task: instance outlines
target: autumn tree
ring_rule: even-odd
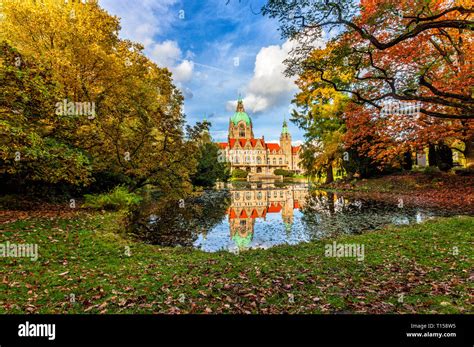
[[[57,139],[81,151],[88,159],[88,169],[92,171],[94,177],[101,173],[127,177],[132,190],[148,184],[156,185],[169,194],[179,194],[190,189],[190,176],[195,170],[196,162],[192,159],[197,147],[185,140],[184,117],[182,110],[183,98],[180,92],[172,83],[172,75],[167,69],[159,67],[143,55],[143,46],[117,37],[120,28],[118,19],[108,14],[94,1],[83,2],[75,1],[45,0],[40,2],[31,0],[21,1],[7,0],[3,2],[0,39],[16,49],[22,56],[48,68],[58,88],[49,97],[48,107],[38,111],[38,118],[50,122],[48,130],[43,137]],[[94,105],[94,112],[78,112],[76,104]],[[70,175],[81,177],[79,171],[71,170]],[[32,160],[28,153],[23,153],[23,160]],[[75,183],[89,184],[84,177]],[[61,110],[61,104],[67,105],[68,110]],[[52,181],[47,174],[42,180]],[[11,113],[14,109],[6,109]]]
[[[333,169],[342,167],[344,148],[343,136],[345,131],[345,126],[343,118],[343,113],[348,101],[348,97],[342,93],[336,91],[322,81],[318,73],[310,69],[306,69],[302,73],[297,81],[300,91],[296,96],[294,102],[298,107],[298,111],[294,111],[292,121],[305,131],[305,145],[303,146],[302,163],[307,173],[311,175],[320,177],[324,174],[326,178],[326,183],[333,182]],[[321,56],[326,54],[332,47],[328,47],[318,50],[314,50],[308,59],[313,60],[318,60]]]
[[[421,1],[363,0],[359,3],[345,0],[327,1],[283,1],[269,0],[262,13],[279,19],[283,35],[299,43],[288,60],[287,74],[301,74],[309,68],[319,74],[321,79],[335,90],[351,95],[354,102],[361,104],[375,117],[379,116],[384,106],[389,102],[406,102],[420,105],[419,115],[410,115],[414,127],[427,128],[440,126],[456,138],[464,142],[463,152],[471,164],[474,159],[473,107],[472,88],[472,56],[468,54],[472,49],[472,5],[466,1],[445,1],[441,0]],[[324,33],[328,34],[333,49],[319,60],[308,60]],[[340,74],[349,74],[350,78],[339,79]]]

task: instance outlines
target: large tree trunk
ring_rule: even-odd
[[[430,143],[429,145],[428,158],[428,165],[431,166],[437,166],[438,163],[437,162],[436,149],[434,144]]]
[[[325,182],[326,184],[330,183],[334,181],[333,172],[332,168],[332,164],[330,164],[326,170],[326,182]]]

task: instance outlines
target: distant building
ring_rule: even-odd
[[[245,170],[253,175],[260,176],[273,175],[275,169],[283,169],[297,173],[301,173],[300,160],[299,156],[301,148],[300,146],[292,146],[291,141],[291,136],[285,119],[283,124],[279,143],[266,143],[263,136],[259,138],[254,137],[252,121],[250,117],[245,111],[243,101],[239,99],[237,105],[236,111],[229,121],[228,141],[219,143],[223,159],[231,164],[231,171],[235,169],[240,169]]]

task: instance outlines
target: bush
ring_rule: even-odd
[[[244,170],[240,169],[234,169],[232,172],[232,177],[235,178],[247,178],[248,174],[248,172]]]
[[[284,177],[293,177],[294,175],[294,173],[290,171],[282,169],[275,169],[274,171],[274,175],[282,175]]]
[[[94,209],[117,210],[125,209],[133,205],[136,205],[140,203],[141,199],[137,194],[131,193],[123,186],[118,186],[108,193],[95,195],[89,194],[84,194],[85,202],[83,207],[93,208]]]

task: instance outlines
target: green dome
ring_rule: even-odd
[[[233,116],[231,117],[231,121],[236,125],[241,121],[243,121],[248,125],[252,124],[250,118],[246,112],[235,112]]]
[[[243,237],[237,233],[232,237],[232,239],[235,243],[240,251],[248,248],[252,240],[252,233],[248,233],[247,236]]]
[[[251,120],[247,113],[245,111],[243,104],[243,100],[239,97],[237,104],[236,112],[234,114],[231,118],[231,122],[233,122],[236,126],[240,121],[244,121],[249,127],[251,124]]]

